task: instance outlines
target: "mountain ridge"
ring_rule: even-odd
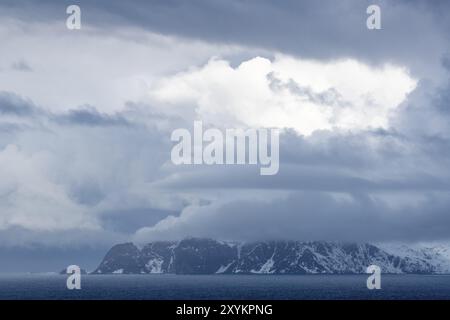
[[[346,243],[319,241],[280,241],[236,242],[220,241],[204,238],[189,238],[179,241],[160,241],[152,242],[140,247],[130,242],[116,245],[109,250],[100,264],[92,273],[97,274],[159,274],[163,273],[182,274],[358,274],[365,273],[368,266],[374,264],[379,265],[383,273],[404,273],[427,274],[448,273],[450,269],[450,263],[442,265],[442,260],[434,260],[423,254],[395,254],[391,250],[367,243]]]

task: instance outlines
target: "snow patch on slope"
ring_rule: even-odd
[[[228,269],[234,262],[235,261],[233,261],[228,264],[229,265],[219,267],[219,269],[214,273],[218,274],[225,273]]]
[[[112,272],[114,274],[123,274],[123,269],[118,269]]]
[[[272,270],[274,263],[273,257],[271,257],[263,264],[259,270],[255,270],[253,269],[252,268],[251,273],[260,274],[269,274],[274,273],[274,270]]]
[[[435,273],[450,273],[450,243],[431,243],[421,242],[423,243],[408,244],[408,245],[400,243],[383,243],[377,244],[378,247],[391,254],[404,258],[410,259],[418,263],[429,264],[435,267]]]
[[[162,269],[163,259],[159,258],[153,258],[148,261],[145,266],[149,273],[155,274],[158,273],[163,273]]]

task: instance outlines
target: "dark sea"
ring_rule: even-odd
[[[0,299],[153,299],[271,299],[281,300],[286,299],[435,299],[443,299],[450,300],[450,275],[381,275],[381,290],[368,290],[366,286],[366,275],[258,275],[83,275],[81,279],[81,290],[68,290],[66,286],[67,277],[63,275],[21,274],[0,274]]]

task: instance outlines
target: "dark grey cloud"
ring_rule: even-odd
[[[99,126],[127,126],[133,124],[127,120],[125,113],[121,113],[109,114],[100,112],[93,106],[87,105],[81,106],[66,112],[57,113],[47,111],[40,107],[35,105],[30,99],[21,96],[15,93],[6,91],[0,91],[0,114],[5,115],[12,115],[20,118],[35,117],[37,122],[40,118],[42,120],[51,121],[57,124],[62,125]],[[135,107],[131,104],[129,107],[130,110]],[[161,114],[160,119],[163,118]]]
[[[402,104],[398,109],[392,120],[392,125],[409,136],[414,137],[426,137],[429,139],[443,139],[448,141],[450,138],[450,70],[446,73],[447,80],[438,87],[433,86],[428,80],[421,81],[415,91],[410,95],[409,99]],[[446,153],[446,150],[441,151]]]
[[[108,114],[98,112],[94,107],[90,106],[83,106],[79,108],[71,110],[65,114],[60,114],[55,116],[54,119],[56,122],[65,125],[74,125],[97,126],[125,126],[130,124],[124,117],[119,114],[110,115]]]
[[[158,239],[178,239],[195,235],[226,240],[244,240],[248,241],[274,239],[301,240],[308,241],[312,239],[336,241],[422,241],[447,239],[450,232],[450,217],[448,213],[449,200],[447,196],[442,197],[430,196],[418,205],[406,205],[393,207],[362,193],[354,193],[343,199],[328,193],[308,191],[293,193],[287,197],[271,200],[237,200],[214,206],[205,206],[191,209],[189,217],[167,220],[167,224],[162,224],[151,229],[143,229],[137,235],[136,240],[143,241]]]
[[[450,72],[450,53],[445,54],[442,58],[442,64],[447,70],[448,71]]]
[[[382,0],[372,1],[343,0],[338,2],[329,0],[319,2],[311,0],[304,1],[286,0],[282,1],[258,0],[243,1],[237,0],[221,1],[196,0],[187,2],[174,0],[162,0],[148,1],[138,0],[125,2],[115,0],[111,1],[76,1],[83,9],[84,24],[99,26],[114,33],[114,27],[135,26],[159,33],[170,34],[215,42],[243,44],[290,53],[304,57],[321,58],[356,57],[363,60],[385,63],[385,59],[417,65],[419,69],[426,68],[424,63],[415,60],[419,57],[436,59],[448,45],[446,34],[449,28],[449,23],[444,13],[450,11],[450,4],[446,1],[399,1],[395,2]],[[28,0],[3,2],[12,14],[40,20],[63,21],[65,7],[74,1],[42,1],[39,6],[32,6]],[[371,4],[379,4],[382,10],[382,30],[370,31],[366,28],[366,7]],[[31,12],[21,12],[25,5]]]
[[[351,193],[356,191],[370,193],[405,191],[450,191],[450,184],[447,177],[438,177],[422,172],[410,173],[400,178],[390,178],[388,174],[384,175],[379,173],[377,178],[363,176],[356,171],[352,173],[346,173],[341,170],[335,172],[325,166],[304,167],[300,166],[287,166],[281,162],[281,169],[277,175],[268,177],[258,176],[258,167],[253,170],[234,168],[223,168],[221,173],[217,170],[198,170],[197,172],[177,175],[175,179],[157,186],[168,188],[191,189],[232,189],[236,188],[251,189],[296,190],[310,190],[334,192],[347,192]]]
[[[16,94],[10,92],[0,91],[0,114],[5,115],[26,116],[30,116],[34,114],[36,109],[35,105],[31,101],[24,98]]]
[[[13,70],[26,72],[30,72],[33,70],[28,63],[24,60],[19,60],[15,62],[11,66]]]
[[[336,89],[332,88],[317,93],[313,91],[310,87],[302,86],[297,83],[292,79],[285,83],[279,79],[272,72],[268,74],[267,78],[270,83],[270,88],[275,91],[286,89],[295,94],[313,103],[327,105],[331,105],[339,107],[346,106],[351,106],[350,102],[344,101],[343,98]]]

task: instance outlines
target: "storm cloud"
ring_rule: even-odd
[[[237,240],[281,239],[351,241],[421,241],[450,240],[450,58],[449,22],[444,13],[450,10],[448,1],[397,1],[376,1],[382,9],[382,30],[368,30],[365,25],[367,1],[189,1],[78,1],[83,17],[81,30],[66,30],[66,1],[4,1],[0,3],[0,244],[6,248],[26,247],[35,244],[46,247],[81,248],[88,245],[95,252],[117,242],[179,239],[190,236]],[[275,176],[260,176],[257,166],[217,165],[174,165],[170,160],[172,130],[192,127],[194,120],[202,120],[207,126],[218,128],[280,128],[280,172]]]

